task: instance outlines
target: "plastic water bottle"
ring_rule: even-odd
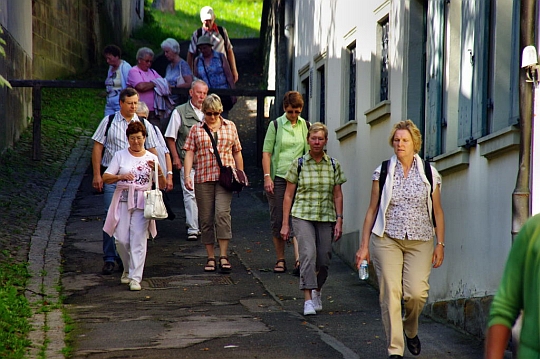
[[[359,276],[360,280],[367,280],[369,277],[368,264],[367,260],[363,260],[360,266],[359,271]]]

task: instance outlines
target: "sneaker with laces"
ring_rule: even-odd
[[[130,290],[133,291],[140,291],[141,289],[140,283],[137,281],[133,279],[132,279],[129,284]]]
[[[304,304],[304,316],[309,315],[315,315],[316,313],[316,311],[314,307],[313,302],[312,300],[306,300]]]
[[[131,280],[128,276],[130,274],[127,272],[123,272],[123,273],[121,277],[121,283],[124,284],[130,284]]]
[[[312,300],[314,308],[317,311],[322,311],[322,302],[321,291],[313,290],[312,291]]]

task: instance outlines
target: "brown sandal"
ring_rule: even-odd
[[[207,272],[215,272],[216,270],[216,262],[215,258],[208,258],[207,261],[206,266],[205,264],[204,271]],[[212,263],[214,264],[209,264]]]
[[[219,259],[219,263],[220,273],[230,273],[232,269],[231,266],[231,265],[227,256],[220,256]],[[226,261],[226,263],[222,263],[222,259]]]
[[[287,270],[285,259],[281,259],[277,260],[273,271],[275,272],[273,273],[285,273]],[[281,266],[278,264],[283,263],[283,265]]]

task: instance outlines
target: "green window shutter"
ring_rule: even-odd
[[[472,112],[472,124],[471,133],[473,138],[477,139],[488,134],[487,123],[488,93],[489,59],[490,40],[490,18],[489,9],[490,11],[489,1],[474,1],[476,7],[477,13],[475,24],[475,33],[476,37],[475,41],[474,64],[474,77],[473,82],[475,90],[474,92]]]
[[[487,95],[488,91],[489,45],[489,1],[463,0],[462,5],[462,36],[461,77],[459,103],[458,134],[458,146],[475,146],[477,139],[487,134],[487,110],[488,102]]]
[[[462,5],[462,20],[461,49],[460,82],[459,100],[458,121],[458,146],[465,146],[472,145],[473,140],[472,135],[472,112],[474,92],[474,69],[475,33],[476,29],[475,24],[475,0],[463,0]]]
[[[441,154],[441,132],[443,119],[442,106],[444,64],[445,0],[436,0],[430,1],[428,6],[427,23],[429,27],[427,62],[427,89],[426,127],[425,138],[425,157],[433,157]]]

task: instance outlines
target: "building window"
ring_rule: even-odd
[[[325,101],[326,97],[325,80],[325,71],[324,66],[322,66],[317,70],[318,76],[318,94],[319,106],[318,108],[319,122],[324,123],[325,123],[325,119],[326,105]]]
[[[304,106],[302,110],[301,117],[308,121],[309,121],[309,110],[311,93],[310,88],[310,80],[309,71],[307,76],[301,80],[301,88],[299,92],[302,94],[304,102]]]
[[[388,53],[389,24],[388,19],[387,17],[384,21],[379,24],[381,37],[380,42],[380,51],[381,55],[380,60],[380,93],[379,100],[380,102],[388,100],[388,91],[389,87],[388,70],[389,70]]]
[[[348,121],[352,121],[356,120],[356,45],[355,43],[348,48],[348,64],[349,64],[348,68],[349,72],[349,85],[348,110],[349,108],[348,115]]]

